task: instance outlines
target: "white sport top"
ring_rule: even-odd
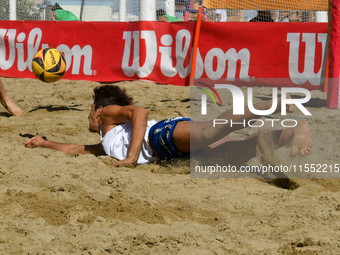
[[[116,126],[106,133],[104,137],[102,135],[102,126],[100,132],[102,141],[102,145],[104,150],[106,154],[119,160],[122,160],[127,158],[129,152],[131,139],[132,130],[132,126],[131,122]],[[160,159],[157,157],[152,157],[153,152],[151,148],[147,142],[148,140],[148,135],[150,128],[158,121],[152,120],[147,122],[147,126],[140,154],[138,159],[137,164],[149,164]]]

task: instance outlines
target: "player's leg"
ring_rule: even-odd
[[[278,147],[284,146],[293,139],[291,155],[295,156],[299,153],[304,156],[310,152],[312,145],[312,141],[310,129],[307,121],[300,120],[295,128],[287,128],[289,129],[271,131],[274,144]],[[215,155],[219,153],[230,155],[236,153],[236,155],[243,155],[247,158],[256,156],[255,155],[258,136],[258,132],[242,140],[238,140],[227,138],[225,137],[204,147],[202,146],[196,146],[200,148],[206,148],[207,152]],[[194,151],[190,146],[190,126],[195,122],[183,121],[177,123],[172,136],[178,150],[182,152]],[[234,153],[228,153],[228,151],[232,152]]]
[[[213,127],[213,121],[202,122],[194,121],[182,121],[177,123],[175,127],[173,132],[172,137],[177,149],[182,152],[188,152],[207,147],[211,144],[218,141],[237,129],[239,129],[239,125],[232,127],[228,125],[221,125],[218,127]],[[234,122],[240,122],[247,115],[238,116],[234,116],[231,109],[217,118],[230,120],[232,117]],[[250,119],[260,118],[261,116],[254,115],[252,114]]]
[[[5,90],[4,86],[0,78],[0,101],[1,103],[12,115],[20,117],[21,116],[26,115],[26,112],[14,103],[7,94]]]
[[[193,121],[181,121],[177,123],[174,129],[172,134],[172,138],[174,142],[177,149],[181,152],[185,153],[189,153],[190,151],[190,126]]]
[[[238,140],[225,138],[206,147],[204,155],[206,160],[210,159],[214,161],[221,160],[225,163],[239,167],[239,166],[244,165],[247,161],[256,156],[257,144],[258,146],[259,133],[257,132],[242,140]],[[308,154],[311,150],[312,144],[310,129],[307,121],[301,120],[296,127],[282,130],[264,131],[264,136],[269,135],[275,147],[278,148],[288,144],[292,141],[292,147],[291,152],[292,156],[296,156],[299,152],[303,156]]]
[[[217,163],[223,165],[228,165],[234,166],[238,168],[242,166],[252,158],[256,157],[259,135],[258,131],[243,140],[238,140],[225,138],[220,140],[219,141],[208,146],[204,150],[204,154],[200,156],[204,156],[204,161],[208,163],[209,162]],[[282,134],[282,130],[276,130],[271,132],[269,131],[263,131],[268,133],[263,134],[265,135],[271,135],[273,140],[278,144],[278,138]],[[286,132],[293,134],[292,130],[286,130]]]
[[[244,115],[234,115],[232,110],[226,111],[215,119],[222,119],[227,121],[227,124],[219,124],[214,126],[214,120],[209,121],[205,122],[194,122],[196,121],[190,123],[190,129],[192,142],[191,143],[191,150],[194,150],[205,147],[223,138],[232,132],[236,130],[241,129],[247,127],[249,121],[258,119],[263,116],[256,115],[251,112],[248,107],[245,106]],[[267,110],[272,107],[273,101],[266,101],[254,105],[254,108],[258,110]],[[277,102],[276,112],[280,112],[281,108],[281,99],[279,98]],[[294,111],[294,105],[289,105],[287,109],[289,113]],[[239,124],[231,125],[231,123],[244,123],[244,125]]]
[[[201,148],[205,148],[211,144],[224,138],[230,133],[238,129],[244,128],[246,126],[240,125],[218,125],[215,127],[213,127],[213,120],[205,122],[200,122],[194,121],[190,122],[184,121],[178,122],[175,128],[172,136],[175,144],[178,150],[182,152],[187,152],[196,150]],[[234,115],[232,110],[227,111],[216,118],[228,120],[228,124],[232,120],[235,124],[237,122],[248,123],[249,120],[255,119],[259,119],[261,116],[256,115],[251,112],[248,107],[245,107],[244,115]],[[267,101],[253,105],[258,110],[266,110],[271,108],[273,101]],[[281,100],[282,99],[278,99],[277,104],[277,108],[276,112],[280,112]],[[309,146],[303,143],[297,146],[299,150]],[[289,105],[287,109],[289,113],[294,111],[293,105]],[[309,132],[309,126],[308,129]]]
[[[209,145],[204,147],[200,146],[196,149],[205,148],[205,156],[208,158],[222,157],[226,159],[233,160],[235,159],[241,162],[245,162],[252,158],[256,156],[256,148],[258,140],[258,131],[243,140],[239,140],[225,137]],[[190,150],[190,125],[195,122],[182,121],[177,123],[172,136],[174,140],[176,146],[179,151],[184,152],[189,152]],[[283,130],[276,130],[271,132],[274,142],[279,147],[283,146],[293,138],[294,128],[291,128]]]

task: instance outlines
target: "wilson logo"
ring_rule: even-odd
[[[323,83],[325,79],[322,76],[322,66],[324,62],[326,44],[327,42],[327,33],[318,33],[320,34],[312,33],[302,33],[301,41],[305,43],[304,69],[301,73],[299,70],[299,59],[300,39],[301,33],[287,33],[287,40],[290,44],[289,53],[289,75],[291,79],[294,83],[299,85],[303,84],[307,82],[307,80],[313,85],[317,86]],[[322,46],[322,56],[320,68],[317,72],[314,71],[315,67],[316,39]]]
[[[17,34],[17,29],[0,29],[0,70],[6,70],[11,69],[17,59],[17,67],[18,71],[22,72],[28,69],[32,72],[32,67],[31,63],[34,56],[39,49],[44,48],[49,48],[48,44],[41,43],[42,39],[42,30],[39,28],[34,28],[28,33],[27,43],[23,43],[25,40],[27,35],[23,32]],[[81,49],[79,45],[75,45],[71,48],[64,44],[62,44],[56,47],[59,51],[64,53],[67,65],[67,70],[71,69],[71,74],[76,75],[80,73],[81,59],[84,58],[83,73],[86,75],[92,75],[92,71],[91,67],[92,63],[92,48],[90,45],[86,45]]]
[[[49,51],[52,64],[53,65],[57,64],[56,63],[55,57],[54,56],[52,52],[53,51]]]
[[[173,77],[178,74],[180,78],[185,78],[190,74],[192,53],[191,40],[191,35],[189,31],[185,29],[181,29],[173,36],[169,34],[162,35],[160,39],[161,45],[157,45],[157,37],[155,31],[125,31],[123,34],[123,39],[125,42],[121,68],[126,76],[131,77],[137,74],[138,78],[145,78],[151,74],[154,70],[157,62],[158,52],[160,53],[160,71],[166,77]],[[249,71],[250,53],[248,49],[244,48],[238,51],[234,48],[225,49],[215,48],[211,48],[203,59],[198,48],[197,53],[195,75],[195,79],[200,78],[205,71],[208,78],[212,80],[219,80],[227,71],[226,78],[227,81],[235,81],[238,71],[240,81],[250,81]],[[140,52],[145,52],[145,59],[143,65],[140,65]],[[217,70],[213,64],[215,59],[217,62]],[[189,64],[185,63],[188,58],[190,59]],[[237,67],[237,62],[241,63],[240,67]],[[140,43],[143,39],[144,43]]]

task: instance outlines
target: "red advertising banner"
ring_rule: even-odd
[[[73,22],[31,21],[0,21],[0,76],[24,78],[35,78],[32,72],[31,61],[36,52],[42,48],[49,47],[57,48],[64,53],[67,64],[67,71],[63,78],[71,80],[87,80],[103,82],[143,79],[165,84],[184,85],[189,84],[190,60],[195,22],[176,22],[170,23],[156,22]],[[214,82],[240,81],[242,85],[251,86],[258,86],[261,78],[268,78],[272,79],[270,86],[299,86],[309,89],[322,89],[324,78],[324,69],[327,53],[327,23],[264,23],[202,22],[196,62],[195,79],[206,78]]]

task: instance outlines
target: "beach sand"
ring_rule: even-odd
[[[112,164],[117,161],[109,156],[79,155],[72,156],[59,151],[40,148],[25,148],[24,142],[38,133],[49,140],[82,144],[100,143],[100,136],[88,132],[88,116],[92,102],[92,89],[100,83],[62,80],[49,84],[33,79],[2,78],[7,93],[30,113],[27,117],[11,117],[1,105],[0,108],[0,254],[340,254],[340,178],[298,178],[291,180],[295,185],[284,186],[280,183],[259,178],[191,178],[188,160],[175,163],[113,168]],[[308,119],[313,136],[313,149],[309,156],[290,158],[288,145],[274,152],[285,162],[297,164],[339,164],[340,128],[340,110],[325,109],[327,93],[312,91],[312,99],[305,105],[314,115]],[[116,83],[128,90],[137,104],[150,110],[149,118],[159,120],[169,117],[190,116],[190,89],[186,87],[160,85],[144,81]],[[237,139],[250,134],[250,130],[246,129],[234,134]],[[259,89],[257,93],[269,96],[268,88]],[[248,164],[258,164],[260,160],[253,158]],[[302,117],[302,113],[298,112],[291,116]]]

